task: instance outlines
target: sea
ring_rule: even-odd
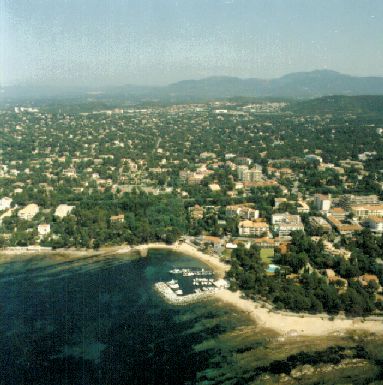
[[[237,383],[233,373],[235,349],[230,343],[229,336],[252,324],[246,316],[232,308],[218,304],[213,299],[183,306],[169,304],[154,290],[154,284],[159,281],[167,281],[175,277],[169,271],[175,268],[209,268],[201,262],[188,256],[165,250],[150,250],[147,257],[127,255],[93,256],[78,258],[48,255],[14,257],[0,263],[0,384],[9,385],[131,385],[212,384]]]

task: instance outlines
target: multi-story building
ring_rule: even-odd
[[[331,215],[328,215],[327,219],[332,226],[335,227],[338,232],[342,235],[349,235],[355,232],[359,232],[363,229],[362,228],[359,224],[355,223],[350,224],[346,223],[343,223],[336,218]]]
[[[239,217],[243,219],[253,220],[259,218],[259,210],[253,209],[255,208],[248,207],[241,205],[232,205],[226,207],[226,215],[229,217]]]
[[[367,220],[367,223],[371,231],[377,233],[383,233],[383,217],[369,216]]]
[[[379,202],[379,198],[378,196],[374,194],[368,195],[360,195],[346,194],[342,196],[341,196],[339,200],[340,205],[344,208],[348,209],[353,205],[359,205],[368,204],[366,205],[374,204],[378,204]]]
[[[269,225],[265,222],[258,222],[247,220],[240,222],[238,227],[239,229],[239,235],[242,236],[260,236],[268,232],[269,230]]]
[[[320,229],[324,232],[331,232],[332,228],[331,226],[324,218],[316,216],[313,216],[309,218],[309,220],[310,224],[315,228]]]
[[[250,169],[246,166],[238,166],[237,171],[239,180],[243,181],[244,182],[253,182],[262,180],[263,175],[262,170],[262,166],[257,164],[255,166]]]
[[[326,195],[318,194],[317,193],[314,197],[314,202],[315,208],[321,211],[329,211],[331,206],[331,197]]]
[[[335,207],[331,209],[330,208],[329,215],[331,215],[337,219],[341,221],[343,221],[345,219],[346,215],[346,213],[344,209],[340,207]]]
[[[352,212],[357,218],[362,219],[366,218],[370,216],[383,217],[383,204],[374,204],[368,205],[364,204],[362,205],[357,205],[351,206],[351,210]]]
[[[294,215],[287,213],[278,213],[272,215],[273,231],[279,234],[280,237],[288,236],[294,231],[304,231],[304,226],[299,215]]]

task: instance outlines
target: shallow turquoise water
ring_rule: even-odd
[[[71,261],[44,256],[17,259],[0,265],[0,383],[9,385],[34,384],[100,385],[149,384],[196,384],[198,373],[216,367],[220,352],[215,349],[194,349],[206,341],[247,322],[239,315],[233,315],[231,311],[208,302],[179,307],[166,304],[152,288],[156,281],[172,279],[169,270],[176,267],[205,267],[198,261],[166,251],[150,251],[149,257],[131,260],[125,256],[113,256],[101,259],[94,257]]]

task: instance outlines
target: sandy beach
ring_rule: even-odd
[[[337,317],[332,321],[328,315],[319,315],[300,314],[285,312],[275,312],[249,299],[244,299],[240,291],[235,292],[225,289],[220,289],[213,294],[214,298],[223,303],[231,305],[244,312],[256,322],[258,326],[271,329],[284,336],[313,336],[342,335],[354,331],[362,331],[379,334],[383,334],[383,320],[372,320],[367,318],[343,319]],[[147,250],[151,248],[170,249],[197,258],[211,267],[221,279],[225,274],[230,268],[230,266],[220,261],[218,257],[210,256],[199,251],[191,245],[185,244],[171,246],[167,245],[154,243],[154,244],[143,245],[133,248],[137,250]]]
[[[230,305],[244,312],[256,322],[259,327],[271,329],[284,336],[313,336],[342,335],[354,331],[363,331],[383,335],[383,320],[367,318],[344,319],[340,317],[335,317],[333,321],[326,315],[318,315],[300,314],[285,312],[278,312],[271,310],[252,300],[243,298],[240,291],[235,292],[225,289],[220,289],[211,296],[218,301]],[[218,278],[223,278],[225,274],[230,268],[230,266],[220,261],[218,257],[208,255],[198,250],[192,245],[185,243],[173,245],[168,245],[161,243],[150,243],[145,245],[131,246],[126,245],[106,247],[98,250],[83,250],[71,249],[44,251],[12,250],[4,250],[0,251],[0,257],[2,262],[11,261],[13,256],[18,256],[36,254],[45,254],[62,255],[68,258],[79,258],[89,256],[109,256],[115,254],[127,254],[136,251],[140,253],[143,257],[146,256],[149,249],[166,249],[181,253],[198,259],[212,268],[215,272]]]
[[[287,313],[281,314],[268,309],[253,301],[241,297],[241,292],[233,292],[223,289],[213,293],[216,299],[225,303],[234,306],[240,310],[244,311],[250,317],[255,320],[258,326],[271,329],[285,336],[315,336],[338,335],[343,335],[353,331],[363,331],[383,335],[383,319],[379,321],[359,318],[351,319],[342,319],[336,318],[331,321],[327,315],[319,316],[304,314]]]

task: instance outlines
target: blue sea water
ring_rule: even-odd
[[[56,385],[125,385],[207,384],[199,374],[218,366],[219,356],[217,349],[196,349],[208,341],[247,322],[241,315],[233,314],[232,310],[217,306],[210,301],[186,306],[175,306],[165,303],[153,288],[153,283],[174,278],[168,271],[176,267],[207,267],[194,259],[167,251],[152,250],[146,258],[131,259],[127,256],[91,257],[69,260],[59,256],[38,256],[14,259],[0,264],[0,384],[9,385],[37,384]]]

